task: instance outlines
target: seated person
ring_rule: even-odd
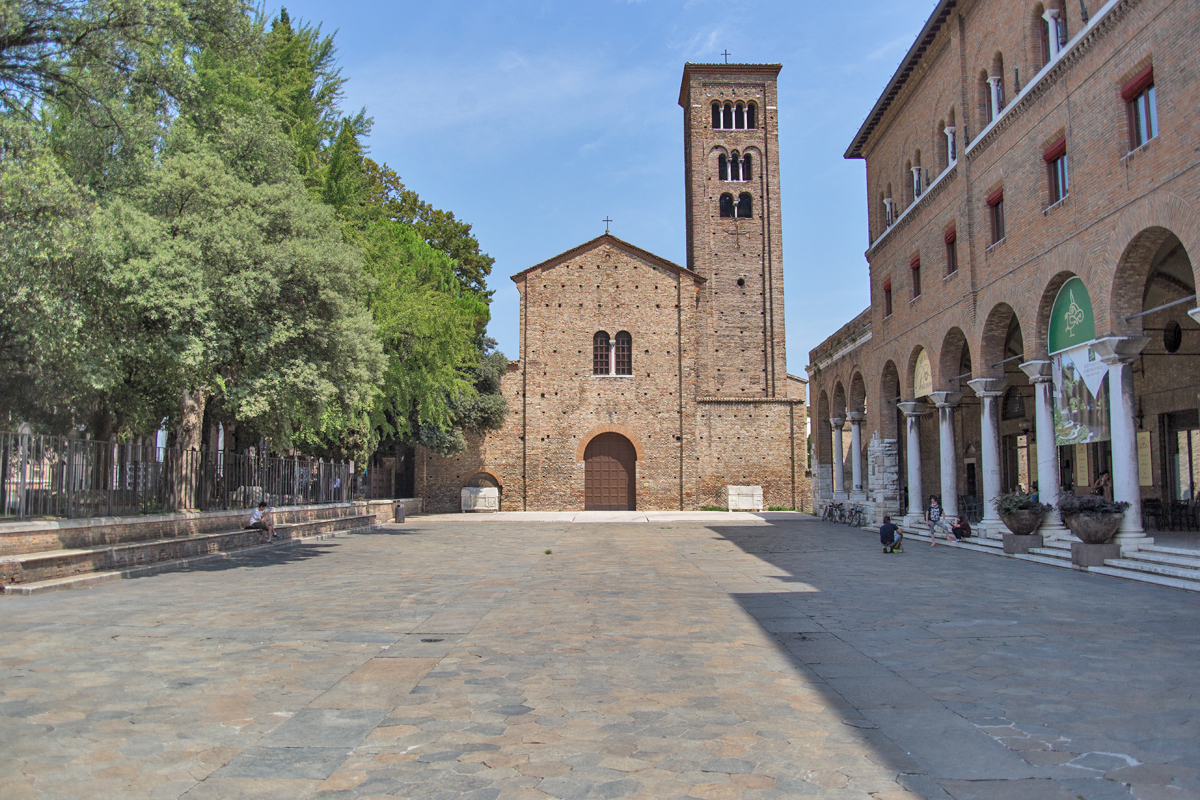
[[[265,501],[259,503],[255,509],[253,509],[245,526],[247,530],[253,529],[266,531],[267,536],[264,541],[269,541],[274,538],[282,538],[275,533],[273,521],[268,517],[264,519],[264,514],[266,513],[267,505]]]
[[[883,517],[883,523],[880,528],[880,538],[883,548],[883,553],[903,552],[902,546],[903,535],[895,524],[892,523],[890,516]]]
[[[951,530],[956,539],[961,541],[962,539],[969,538],[972,534],[969,524],[964,517],[958,516]]]

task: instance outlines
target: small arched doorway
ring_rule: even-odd
[[[585,510],[636,510],[636,451],[630,440],[618,433],[607,432],[594,437],[588,444],[585,451]]]

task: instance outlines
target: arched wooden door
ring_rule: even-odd
[[[635,510],[636,454],[633,444],[622,435],[610,432],[598,435],[589,442],[585,451],[585,510]]]

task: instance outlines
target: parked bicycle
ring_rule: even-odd
[[[852,527],[861,528],[865,526],[865,507],[860,504],[855,504],[849,510],[846,515],[846,523]]]
[[[843,503],[830,503],[826,508],[823,517],[823,521],[832,522],[844,522],[845,518],[845,509]]]

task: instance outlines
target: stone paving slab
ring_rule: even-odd
[[[796,514],[748,515],[709,512],[697,519],[560,520],[531,525],[508,514],[420,518],[367,533],[69,593],[0,598],[0,793],[3,797],[292,798],[866,798],[1200,799],[1199,597],[940,547],[882,556],[873,536]]]

